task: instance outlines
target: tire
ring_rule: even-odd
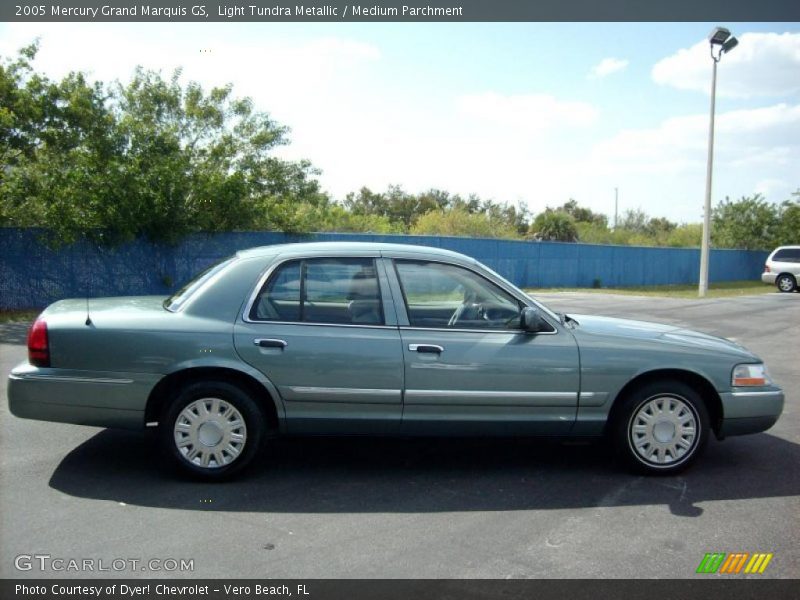
[[[265,439],[266,417],[257,402],[242,388],[224,381],[204,381],[189,384],[180,390],[167,406],[159,427],[159,434],[162,451],[179,471],[195,478],[210,481],[219,481],[233,477],[247,467],[259,452]]]
[[[710,421],[706,407],[701,397],[694,389],[682,382],[674,380],[662,380],[643,385],[627,395],[615,417],[612,430],[614,444],[618,454],[635,472],[651,475],[671,475],[686,468],[704,452],[709,437]]]
[[[786,293],[790,293],[794,291],[797,287],[797,283],[795,277],[791,274],[787,274],[785,273],[778,276],[775,282],[777,289],[781,292]]]

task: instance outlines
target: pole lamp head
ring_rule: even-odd
[[[730,52],[734,48],[738,45],[738,41],[736,37],[732,36],[723,43],[721,48],[721,52],[726,53]]]
[[[731,33],[728,29],[721,27],[715,27],[711,32],[708,37],[708,39],[711,45],[722,45],[731,37]]]

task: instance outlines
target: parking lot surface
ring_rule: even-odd
[[[692,577],[705,552],[769,552],[775,555],[762,577],[800,577],[800,394],[797,390],[800,349],[800,294],[774,294],[703,301],[563,292],[536,296],[557,311],[615,316],[671,323],[734,339],[763,357],[786,396],[784,415],[768,433],[710,442],[706,453],[691,470],[675,477],[640,477],[621,470],[604,446],[529,440],[287,439],[270,443],[264,462],[242,479],[224,484],[204,484],[178,479],[162,468],[151,431],[139,433],[21,420],[9,415],[5,393],[7,372],[25,357],[25,325],[0,325],[0,507],[0,577],[160,577],[341,578]],[[104,572],[16,570],[14,557],[37,554],[66,559],[94,559],[108,565],[115,559],[193,559],[193,572],[125,570]]]

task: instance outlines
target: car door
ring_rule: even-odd
[[[385,272],[374,257],[317,257],[286,260],[271,268],[259,290],[253,297],[235,328],[235,343],[237,351],[244,360],[265,374],[278,389],[283,403],[287,431],[291,433],[389,433],[399,428],[403,376],[401,344],[391,300],[382,293],[387,287]]]
[[[398,312],[405,367],[404,411],[401,430],[408,433],[520,435],[559,434],[567,433],[575,421],[579,387],[579,355],[574,337],[564,328],[548,322],[546,331],[534,334],[519,329],[519,315],[524,303],[477,271],[462,265],[428,260],[413,260],[394,258],[394,269],[387,270],[397,288]]]

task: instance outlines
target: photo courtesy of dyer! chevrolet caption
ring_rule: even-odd
[[[700,455],[712,432],[717,438],[764,431],[777,422],[785,398],[758,357],[733,341],[677,327],[638,321],[553,312],[474,259],[443,249],[376,243],[306,243],[247,249],[207,269],[172,296],[62,300],[49,306],[32,325],[28,339],[29,359],[11,371],[8,388],[9,408],[17,417],[108,427],[138,429],[155,426],[166,457],[181,470],[211,480],[232,476],[249,464],[269,459],[268,438],[275,435],[530,436],[609,437],[623,460],[640,473],[665,474],[681,471]]]

